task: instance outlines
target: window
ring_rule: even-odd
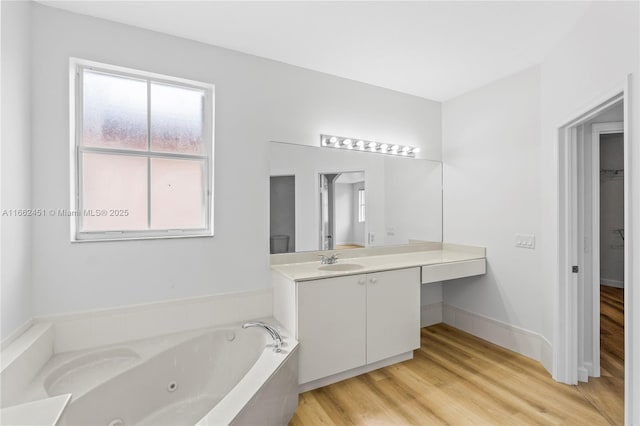
[[[73,177],[72,236],[73,241],[204,236],[213,236],[212,211],[213,89],[211,85],[99,64],[73,60],[72,65],[75,92],[72,98],[72,119],[74,163]]]
[[[358,189],[358,222],[360,223],[365,222],[365,191],[362,187],[362,189]]]

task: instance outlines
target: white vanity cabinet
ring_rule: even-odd
[[[420,347],[420,268],[411,268],[398,270],[373,273],[366,275],[367,285],[367,319],[366,324],[367,346],[367,365]]]
[[[297,283],[297,338],[304,352],[300,351],[299,366],[299,383],[305,383],[364,365],[366,361],[366,279],[364,274],[301,282]]]
[[[420,268],[408,268],[396,270],[294,282],[282,277],[278,279],[274,276],[274,315],[290,330],[295,330],[296,338],[300,342],[299,383],[304,384],[409,352],[420,346]]]

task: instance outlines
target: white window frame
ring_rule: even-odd
[[[358,191],[358,223],[364,223],[366,218],[366,201],[365,188],[359,188]]]
[[[70,163],[71,167],[70,180],[71,195],[70,200],[71,242],[108,241],[171,238],[200,237],[210,237],[214,235],[213,218],[214,207],[213,203],[214,131],[214,85],[190,80],[116,66],[75,58],[70,58]],[[165,158],[203,160],[206,168],[203,174],[204,202],[203,210],[205,227],[197,229],[170,229],[164,230],[82,231],[83,208],[82,201],[82,152],[92,152],[117,155],[132,155],[147,158]],[[151,82],[196,89],[204,91],[203,142],[203,153],[198,155],[186,154],[89,147],[82,146],[83,71],[86,69],[130,78],[147,80],[148,88]],[[147,178],[149,182],[151,170],[148,164]],[[149,192],[147,203],[148,208],[151,208]],[[149,99],[147,99],[147,114],[149,115]]]

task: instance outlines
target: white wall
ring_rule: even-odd
[[[540,239],[539,219],[542,208],[539,202],[539,170],[536,160],[538,156],[540,123],[540,70],[535,67],[443,103],[443,223],[444,241],[483,246],[487,248],[487,275],[443,283],[443,297],[446,304],[540,333],[542,328],[544,308],[549,302],[548,295],[540,291],[539,250],[515,248],[515,234],[534,234]]]
[[[34,5],[33,42],[33,198],[36,205],[48,208],[69,207],[68,61],[71,56],[216,84],[215,236],[211,238],[119,242],[69,243],[69,218],[46,218],[34,222],[33,279],[36,315],[42,315],[208,294],[252,290],[270,286],[268,247],[269,238],[267,140],[278,140],[318,146],[320,132],[421,146],[424,158],[440,159],[440,104],[426,100],[227,50],[131,27]]]
[[[543,257],[543,281],[549,292],[549,300],[555,301],[558,287],[557,267],[557,219],[558,209],[557,136],[558,128],[590,106],[623,87],[627,75],[633,73],[628,118],[630,148],[628,181],[630,185],[629,193],[634,195],[629,201],[631,210],[625,232],[629,234],[629,259],[638,259],[637,251],[640,246],[640,199],[637,195],[640,188],[640,122],[639,105],[640,99],[639,52],[640,44],[638,39],[640,16],[640,8],[638,2],[595,2],[568,35],[545,60],[542,65],[542,137],[540,161],[541,172],[541,203],[549,208],[543,212],[541,224],[550,236],[541,243]],[[625,424],[640,424],[640,406],[636,403],[640,398],[640,340],[637,333],[640,328],[640,312],[633,308],[625,311],[625,321],[628,339],[625,344],[629,355],[625,357],[625,401]],[[629,307],[640,307],[640,263],[628,262],[630,279],[625,280],[625,299]],[[552,334],[554,321],[559,325],[557,312],[553,303],[546,307],[547,336]],[[554,334],[554,346],[558,346],[557,338]],[[558,374],[558,364],[554,370],[554,376]]]
[[[583,110],[623,85],[626,74],[638,72],[638,4],[634,2],[594,2],[583,17],[557,47],[550,53],[541,65],[542,101],[540,164],[540,190],[541,204],[547,207],[541,212],[541,225],[545,232],[545,238],[541,240],[539,246],[542,257],[542,281],[548,300],[554,301],[557,284],[558,206],[557,136],[558,128],[585,111]],[[545,336],[553,337],[553,323],[555,315],[552,303],[544,308]],[[633,146],[639,144],[638,135],[630,134]],[[630,125],[638,129],[637,112]],[[637,157],[634,164],[640,168]],[[640,220],[640,214],[634,220]]]
[[[629,201],[631,210],[630,223],[625,232],[629,240],[630,258],[637,259],[640,245],[640,197],[635,196],[640,188],[640,71],[639,40],[640,7],[637,2],[594,2],[579,21],[544,60],[538,69],[531,69],[445,103],[443,107],[444,214],[444,240],[487,246],[488,272],[486,276],[447,283],[444,287],[444,302],[538,332],[557,345],[554,325],[559,324],[556,309],[558,278],[558,132],[559,128],[614,91],[623,87],[626,76],[633,72],[632,95],[629,112],[630,168],[627,177],[633,197]],[[632,309],[625,312],[627,324],[634,330],[634,340],[630,341],[631,357],[626,357],[626,400],[637,401],[640,394],[640,342],[636,334],[640,326],[640,311]],[[640,306],[640,265],[635,261],[630,267],[630,281],[626,286],[629,306]],[[514,232],[536,233],[535,251],[517,250],[513,247]],[[640,405],[626,404],[628,424],[640,424]]]
[[[335,232],[334,239],[335,245],[350,244],[354,244],[354,205],[353,184],[336,182],[334,188]]]
[[[38,206],[31,203],[31,166],[30,155],[31,151],[30,118],[30,42],[29,23],[31,6],[29,2],[1,2],[1,84],[2,88],[1,113],[1,198],[2,210],[19,209],[26,209]],[[31,234],[30,223],[39,219],[28,219],[24,217],[12,217],[3,215],[1,226],[1,324],[0,339],[7,337],[33,316],[30,261],[31,251]]]

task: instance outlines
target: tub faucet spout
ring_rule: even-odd
[[[281,352],[282,342],[282,338],[280,334],[275,327],[269,324],[259,321],[251,321],[243,324],[242,328],[256,327],[260,327],[266,330],[271,336],[273,340],[273,352]]]

